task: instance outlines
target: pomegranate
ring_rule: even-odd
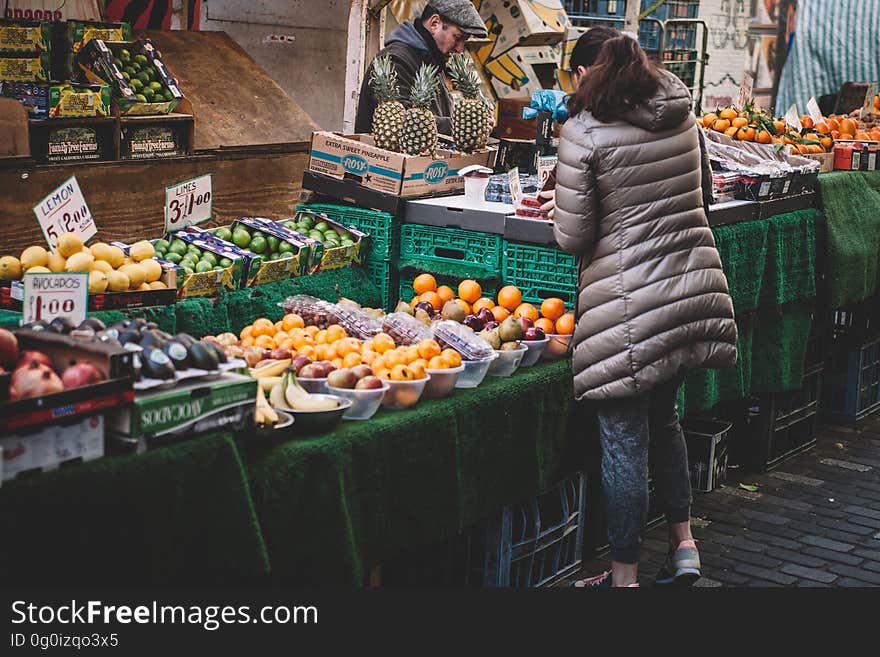
[[[96,367],[90,363],[83,363],[81,362],[72,364],[63,372],[61,380],[65,389],[77,388],[98,383],[104,380],[104,377]]]
[[[18,342],[16,336],[11,332],[5,329],[0,329],[0,366],[10,369],[13,368],[18,360]]]
[[[35,361],[49,368],[53,366],[52,360],[49,356],[42,352],[33,350],[27,350],[22,352],[17,364],[16,367],[17,368]]]
[[[39,397],[63,391],[65,386],[52,369],[32,359],[32,361],[17,368],[13,374],[10,389],[10,399],[14,401],[22,399]]]

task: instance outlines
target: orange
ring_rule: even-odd
[[[315,351],[316,347],[312,345],[308,344],[297,349],[297,354],[306,356],[315,361],[316,357]]]
[[[702,119],[702,123],[703,127],[708,128],[720,117],[715,113],[706,113]]]
[[[254,338],[262,335],[273,335],[276,331],[273,323],[269,319],[263,318],[258,318],[253,324],[253,329],[251,334]]]
[[[745,117],[736,117],[731,120],[732,127],[741,128],[748,125],[748,119]]]
[[[471,314],[472,310],[471,305],[466,301],[460,298],[454,299],[464,310],[466,314]]]
[[[459,367],[462,361],[460,354],[455,350],[450,348],[446,348],[441,352],[441,356],[446,359],[449,364],[451,368]]]
[[[444,303],[455,298],[455,293],[449,286],[443,285],[438,287],[436,291],[439,296],[440,296]]]
[[[374,347],[372,339],[368,339],[361,343],[361,352],[370,351],[374,351]]]
[[[825,119],[829,129],[829,133],[831,131],[840,130],[840,124],[838,120],[832,117]]]
[[[435,310],[440,310],[444,302],[440,296],[436,291],[427,291],[419,295],[419,302],[426,302],[430,303]]]
[[[315,336],[318,333],[319,329],[317,326],[312,325],[304,327],[304,330],[313,340]]]
[[[296,328],[304,328],[304,321],[300,315],[293,313],[289,313],[284,316],[282,320],[283,329],[287,331]]]
[[[845,134],[850,135],[850,140],[852,135],[855,135],[858,130],[858,126],[857,122],[851,119],[846,118],[841,120],[839,129],[841,133],[841,135]]]
[[[732,126],[731,125],[730,120],[718,118],[712,125],[712,129],[718,132],[723,132]]]
[[[346,330],[340,325],[336,324],[332,324],[326,328],[329,341],[332,342],[348,337]]]
[[[281,342],[286,340],[290,337],[288,333],[282,330],[276,333],[273,337],[276,343],[280,345]]]
[[[362,363],[368,364],[369,365],[373,363],[375,359],[379,357],[375,351],[369,350],[363,350],[360,355]]]
[[[283,322],[284,321],[280,320],[274,323],[274,328],[276,333],[283,330]]]
[[[458,287],[458,297],[471,304],[479,300],[482,295],[482,287],[474,280],[470,279],[466,279],[461,281]]]
[[[360,341],[354,338],[342,338],[335,343],[337,353],[343,358],[348,355],[354,353],[359,354],[361,350],[361,345]]]
[[[390,379],[390,370],[386,368],[383,368],[378,370],[374,370],[374,375],[381,379],[386,380]]]
[[[391,370],[390,376],[391,380],[400,381],[408,381],[413,380],[416,378],[414,373],[408,366],[400,364],[393,367]]]
[[[757,132],[755,139],[756,143],[768,144],[772,142],[772,137],[768,131],[765,130],[761,130]]]
[[[266,349],[275,349],[277,345],[275,341],[272,336],[266,335],[260,335],[255,338],[254,345]]]
[[[403,355],[405,359],[405,364],[408,364],[420,358],[418,347],[414,345],[408,345],[410,346],[400,347],[398,349]]]
[[[537,320],[539,317],[539,313],[532,303],[523,303],[518,306],[514,312],[514,317],[518,319],[519,318],[524,317],[533,321]]]
[[[424,273],[416,277],[413,283],[414,290],[419,296],[426,292],[436,292],[437,288],[437,283],[435,278],[432,274]]]
[[[383,356],[376,355],[370,363],[369,363],[374,372],[375,373],[383,369],[387,369],[385,361]]]
[[[828,124],[824,122],[815,123],[814,128],[816,132],[821,134],[825,134],[829,133],[830,129],[829,130]]]
[[[522,303],[522,296],[521,291],[515,286],[509,285],[501,288],[498,293],[497,297],[499,305],[512,312]]]
[[[248,348],[246,347],[254,346],[255,340],[256,339],[249,335],[241,340],[240,346],[243,348]]]
[[[472,304],[472,309],[475,314],[479,312],[483,308],[491,309],[495,307],[495,303],[490,298],[482,297]]]
[[[338,369],[342,368],[343,367],[342,363],[342,359],[338,358],[335,358],[331,360],[332,364]]]
[[[808,115],[803,115],[799,117],[802,127],[808,129],[813,127],[814,125],[813,119]]]
[[[499,305],[492,308],[491,311],[493,314],[495,321],[499,323],[503,322],[511,313],[504,307]]]
[[[392,337],[384,332],[381,332],[373,337],[373,348],[378,354],[383,354],[396,346]]]
[[[722,119],[731,120],[737,118],[739,115],[738,111],[732,107],[729,107],[722,109],[718,116]]]
[[[420,297],[417,296],[413,297],[409,304],[411,308],[415,309],[415,307],[419,302],[419,298]]]
[[[280,342],[276,341],[277,347],[287,349],[291,351],[297,350],[293,343],[293,339],[288,338]]]
[[[391,349],[383,354],[383,357],[386,367],[392,368],[397,365],[405,365],[408,361],[405,352],[398,349]]]
[[[724,131],[724,134],[729,137],[734,138],[740,130],[740,129],[735,126],[731,126]]]
[[[535,327],[543,330],[547,334],[553,334],[555,331],[555,325],[554,321],[548,318],[544,317],[539,319],[534,323]]]
[[[845,141],[850,141],[854,139],[852,134],[851,133],[841,132],[838,137],[835,137],[836,140]]]
[[[321,329],[314,335],[314,339],[317,344],[325,344],[329,342],[328,334],[326,329]]]
[[[423,359],[419,359],[409,364],[409,369],[413,372],[415,379],[421,379],[425,378],[427,374],[425,370],[426,370],[427,364]]]
[[[855,139],[861,141],[869,141],[870,139],[869,135],[866,132],[862,131],[858,131],[855,135]]]
[[[303,332],[304,333],[300,333],[292,335],[290,339],[297,350],[298,350],[307,345],[313,346],[314,341],[307,333]]]
[[[739,129],[736,134],[736,139],[743,141],[754,141],[757,134],[756,129],[750,126],[746,126]]]
[[[429,360],[433,357],[441,354],[441,347],[434,339],[426,339],[419,342],[417,349],[419,357]]]
[[[429,360],[428,369],[449,369],[449,361],[442,356],[435,356]]]
[[[774,120],[773,123],[774,128],[777,135],[783,135],[786,131],[786,125],[784,121],[778,120]]]
[[[573,333],[575,326],[575,322],[573,313],[566,313],[556,321],[555,325],[556,333],[559,334],[569,335]]]
[[[340,357],[336,349],[336,343],[329,343],[324,345],[324,352],[325,354],[322,359],[325,360],[333,360]]]
[[[354,367],[362,363],[362,358],[360,354],[355,352],[350,352],[343,357],[342,360],[343,367],[350,368]]]
[[[540,310],[543,317],[548,319],[554,321],[563,315],[565,311],[565,304],[560,298],[548,298],[542,302]]]
[[[253,325],[248,325],[242,329],[239,335],[240,339],[243,340],[249,337],[251,337],[253,329]]]

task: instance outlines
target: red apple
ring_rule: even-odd
[[[292,358],[292,355],[289,349],[278,347],[280,348],[273,349],[270,353],[270,358],[277,360],[283,360]]]

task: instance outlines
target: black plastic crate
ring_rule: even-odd
[[[728,461],[728,451],[729,439],[733,426],[733,422],[717,419],[692,418],[681,424],[687,445],[688,459],[692,491],[709,492],[725,483]]]
[[[831,321],[831,332],[832,341],[836,344],[844,344],[852,346],[860,346],[864,343],[880,336],[880,296],[874,296],[861,302],[833,311]]]
[[[880,336],[857,347],[837,345],[831,355],[827,377],[824,384],[822,410],[823,414],[833,420],[854,422],[880,409]]]

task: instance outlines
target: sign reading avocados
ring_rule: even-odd
[[[199,224],[212,218],[212,177],[210,173],[200,177],[188,180],[166,188],[165,217],[165,233],[176,231],[189,226]]]

